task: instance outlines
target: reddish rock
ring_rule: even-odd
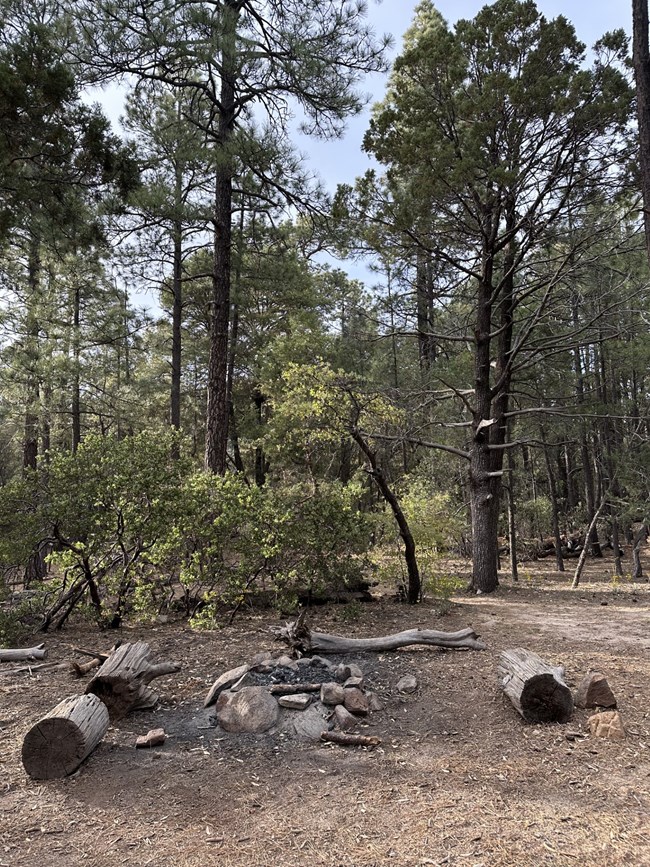
[[[617,707],[617,701],[604,675],[597,671],[590,671],[585,676],[578,687],[575,697],[575,705],[580,708],[592,708],[596,707],[613,708]]]
[[[369,711],[369,703],[367,698],[363,692],[357,688],[352,688],[344,689],[344,707],[352,714],[366,716]]]
[[[167,737],[163,728],[158,728],[149,731],[146,735],[139,736],[136,741],[136,748],[148,748],[164,744]]]

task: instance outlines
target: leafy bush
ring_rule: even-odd
[[[303,594],[340,590],[361,580],[370,532],[367,520],[357,508],[359,489],[330,482],[317,486],[249,487],[243,477],[234,474],[221,478],[197,470],[187,457],[171,458],[181,444],[169,433],[144,433],[122,439],[89,437],[74,454],[55,454],[48,468],[12,488],[0,489],[0,504],[6,557],[26,557],[40,539],[50,538],[54,551],[48,557],[54,573],[46,584],[53,596],[43,610],[43,627],[61,626],[74,608],[88,603],[100,625],[118,626],[129,611],[146,618],[179,605],[185,612],[211,622],[217,608],[238,606],[260,594],[273,603],[285,605]]]

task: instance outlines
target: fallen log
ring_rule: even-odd
[[[41,660],[47,658],[47,650],[44,644],[42,643],[34,647],[17,649],[0,649],[0,662],[11,661]]]
[[[294,622],[287,623],[285,627],[274,628],[277,639],[284,641],[301,654],[314,653],[351,653],[365,651],[388,651],[417,644],[438,646],[456,649],[464,648],[479,650],[485,649],[485,645],[471,627],[452,633],[415,628],[390,635],[373,638],[351,638],[313,631],[309,627],[303,612]]]
[[[523,648],[502,651],[498,666],[499,681],[503,690],[522,717],[531,722],[567,722],[572,714],[574,705],[572,693],[564,681],[564,670],[561,666],[555,667],[549,665],[537,655]]]
[[[376,736],[369,736],[332,731],[323,731],[321,734],[321,740],[328,742],[336,743],[342,745],[369,746],[379,746],[382,742],[380,738]]]
[[[154,664],[149,661],[150,647],[144,642],[123,644],[104,662],[87,686],[85,692],[95,694],[105,703],[112,721],[122,717],[132,710],[154,708],[160,697],[146,685],[155,678],[180,671],[181,666],[175,663],[167,662]]]
[[[22,747],[22,760],[25,770],[32,778],[42,780],[62,778],[74,772],[102,740],[109,726],[109,716],[107,708],[100,699],[93,695],[75,695],[62,701],[30,729],[24,739]]]

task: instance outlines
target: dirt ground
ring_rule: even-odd
[[[380,736],[383,745],[374,749],[303,743],[275,735],[229,735],[210,726],[202,702],[215,676],[266,648],[280,652],[268,628],[283,621],[271,612],[244,615],[231,626],[212,632],[194,632],[182,623],[121,630],[122,640],[148,640],[159,658],[182,662],[182,673],[156,681],[163,700],[155,712],[133,714],[110,728],[103,742],[75,774],[65,780],[42,783],[28,779],[19,760],[23,736],[36,720],[62,698],[84,688],[66,668],[9,674],[7,663],[0,670],[0,867],[152,866],[287,867],[291,865],[455,865],[459,867],[549,865],[650,865],[650,585],[611,582],[611,561],[589,562],[581,588],[572,592],[546,561],[523,570],[517,586],[508,580],[490,597],[458,597],[444,617],[429,603],[413,609],[386,597],[364,607],[359,620],[349,623],[349,611],[339,606],[315,609],[311,624],[322,631],[361,636],[386,634],[416,626],[452,631],[471,624],[487,644],[486,652],[417,648],[357,657],[370,685],[384,700],[386,710],[372,714],[358,732]],[[524,646],[566,668],[568,685],[575,686],[590,667],[606,673],[629,733],[623,743],[574,735],[588,731],[589,711],[577,710],[569,724],[526,725],[498,689],[496,669],[500,650]],[[72,647],[108,647],[116,638],[83,625],[46,638],[50,663],[78,658]],[[135,736],[162,725],[170,736],[162,748],[135,751]],[[405,673],[416,674],[420,687],[413,695],[399,696],[394,684]]]

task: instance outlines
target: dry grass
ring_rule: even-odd
[[[162,657],[183,661],[182,674],[159,681],[165,703],[152,715],[133,715],[110,729],[104,742],[73,777],[43,784],[27,779],[19,760],[24,733],[42,713],[80,686],[65,669],[10,676],[0,674],[0,769],[0,864],[21,867],[142,865],[281,867],[292,865],[456,865],[460,867],[525,867],[529,865],[650,865],[649,585],[614,587],[608,561],[590,564],[582,587],[573,593],[551,570],[551,563],[537,564],[515,587],[506,582],[494,597],[457,598],[449,614],[441,618],[429,604],[412,609],[385,599],[366,607],[358,623],[343,622],[341,608],[317,609],[313,621],[325,631],[374,636],[414,626],[452,630],[471,624],[489,645],[486,652],[448,652],[418,648],[358,658],[371,684],[386,701],[386,710],[371,717],[365,731],[382,737],[382,747],[371,750],[300,744],[271,736],[237,738],[207,727],[201,701],[217,673],[273,646],[267,628],[279,620],[271,614],[250,616],[214,633],[195,633],[179,624],[123,631],[123,639],[147,639]],[[623,744],[586,738],[567,740],[567,733],[583,731],[589,711],[577,711],[569,725],[526,726],[496,688],[496,662],[501,649],[523,645],[566,667],[568,682],[574,686],[590,667],[606,672],[630,734]],[[51,661],[68,660],[73,645],[108,645],[115,639],[79,626],[47,639]],[[163,725],[171,736],[163,749],[135,752],[135,735],[157,725]],[[398,678],[406,672],[417,674],[419,692],[402,698],[393,689]]]

